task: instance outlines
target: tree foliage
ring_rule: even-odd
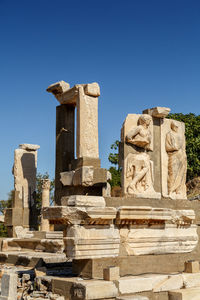
[[[185,123],[186,148],[187,160],[187,181],[192,179],[198,176],[200,176],[200,115],[195,115],[194,113],[184,114],[180,113],[177,113],[173,114],[169,114],[168,118],[177,120]]]
[[[8,194],[8,199],[6,200],[0,200],[0,214],[4,214],[4,210],[7,208],[11,208],[12,206],[12,205],[14,198],[14,190],[11,190]],[[7,227],[2,223],[0,223],[0,237],[6,237],[8,236]]]
[[[116,165],[113,167],[112,165],[109,169],[110,172],[112,176],[112,180],[110,180],[111,187],[117,186],[121,186],[121,168],[119,168],[119,156],[118,152],[119,146],[119,142],[117,139],[110,147],[112,151],[109,155],[108,159],[111,164]]]

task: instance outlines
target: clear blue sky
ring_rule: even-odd
[[[0,96],[1,102],[0,125],[1,138],[0,173],[0,199],[7,199],[7,194],[13,187],[12,167],[14,150],[21,143],[35,143],[41,146],[38,155],[38,171],[43,173],[47,171],[54,178],[55,152],[55,108],[58,103],[54,97],[46,92],[46,88],[52,83],[61,80],[69,82],[71,86],[77,83],[99,82],[101,89],[101,96],[99,100],[99,130],[100,154],[103,167],[110,167],[107,158],[110,151],[110,144],[119,138],[121,125],[128,113],[140,113],[143,109],[156,106],[168,106],[175,112],[200,114],[200,1],[170,0],[130,0],[126,1],[110,0],[82,0],[78,1],[28,0],[0,0],[0,81],[1,91]]]

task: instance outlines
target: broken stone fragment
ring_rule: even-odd
[[[95,97],[99,97],[100,95],[100,88],[98,84],[99,83],[93,82],[95,83],[87,84],[86,83],[84,90],[86,95],[92,96]]]
[[[148,114],[152,116],[153,117],[160,118],[164,118],[169,114],[171,109],[166,107],[155,107],[153,108],[144,110],[143,113],[144,114]]]
[[[68,90],[69,88],[70,90],[70,86],[68,82],[67,84],[66,82],[62,80],[63,81],[60,81],[50,85],[46,90],[48,91],[46,92],[49,92],[55,95],[55,97],[58,95],[62,94]]]
[[[20,144],[19,147],[21,149],[29,151],[35,151],[39,149],[41,147],[39,145],[31,144]]]
[[[61,176],[60,180],[61,182],[64,186],[73,185],[73,178],[75,171],[69,171],[65,172],[61,172],[60,175]]]

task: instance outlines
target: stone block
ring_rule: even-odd
[[[94,207],[105,207],[105,199],[103,197],[97,196],[93,196],[77,195],[73,195],[68,197],[67,205],[70,206],[77,206]]]
[[[117,282],[118,287],[120,294],[130,294],[147,291],[152,291],[154,286],[155,286],[164,280],[165,280],[169,277],[166,275],[159,275],[151,274],[153,275],[135,276],[131,276],[121,277]]]
[[[74,282],[76,282],[83,279],[81,279],[76,277],[69,278],[65,278],[53,277],[52,280],[52,291],[53,293],[65,296],[65,299],[71,299],[71,290]]]
[[[78,206],[80,207],[60,206],[53,206],[55,207],[51,207],[43,208],[43,216],[45,219],[49,219],[53,224],[53,222],[63,224],[110,224],[116,216],[116,209],[112,207],[84,207]]]
[[[90,300],[101,299],[114,298],[118,295],[118,291],[114,283],[109,281],[89,280],[83,280],[78,283],[74,283],[72,289],[72,299],[77,300]]]
[[[83,166],[93,166],[95,168],[100,168],[100,160],[99,158],[85,157],[81,157],[77,159],[74,159],[72,162],[72,169],[74,170]]]
[[[111,266],[112,267],[105,268],[103,271],[103,279],[107,281],[111,281],[118,280],[120,276],[119,273],[119,267]]]
[[[86,84],[84,88],[85,94],[91,96],[95,97],[99,97],[100,95],[100,88],[98,84],[99,83],[93,82],[95,83],[87,84]]]
[[[17,299],[17,282],[18,278],[17,274],[13,273],[9,272],[11,273],[4,273],[1,280],[1,296],[7,297],[10,300],[12,299],[13,300]]]
[[[169,300],[199,300],[200,298],[200,287],[196,287],[198,288],[190,288],[177,290],[173,291],[169,291]]]
[[[59,99],[59,96],[66,92],[66,91],[70,89],[70,85],[64,81],[63,80],[50,85],[46,90],[51,93],[55,95],[55,97]]]
[[[67,257],[74,259],[86,259],[97,258],[110,257],[114,257],[118,256],[119,252],[119,233],[117,229],[110,225],[104,226],[99,225],[91,226],[82,226],[76,225],[70,227],[67,231],[67,236],[64,240],[66,247],[66,253]]]
[[[73,183],[73,178],[75,171],[68,171],[66,172],[61,172],[60,175],[61,178],[60,179],[61,183],[65,186],[72,185]]]
[[[200,287],[200,273],[183,273],[182,276],[183,280],[183,284],[185,288]]]
[[[76,186],[80,186],[78,185],[85,186],[89,186],[93,185],[94,175],[94,168],[91,166],[85,166],[78,169],[76,169],[73,178],[73,185]]]
[[[199,261],[187,261],[189,262],[185,262],[185,272],[188,273],[198,273],[200,272]]]
[[[178,275],[173,274],[175,275],[169,275],[168,278],[164,278],[163,281],[160,282],[153,287],[153,292],[162,292],[172,290],[181,289],[183,286],[183,279],[181,275],[182,274],[176,274]]]
[[[171,109],[166,107],[155,107],[153,108],[144,110],[143,113],[144,114],[148,114],[154,117],[159,118],[164,118],[170,113]]]

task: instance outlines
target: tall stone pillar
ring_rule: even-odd
[[[5,222],[11,231],[13,236],[17,236],[19,231],[20,232],[24,229],[30,230],[31,229],[37,229],[37,213],[35,200],[36,186],[37,157],[37,151],[41,146],[30,144],[21,144],[18,149],[15,150],[14,157],[13,176],[14,174],[14,200],[11,209],[6,210],[5,218]]]
[[[102,195],[103,187],[105,187],[107,183],[107,170],[100,168],[98,133],[98,98],[100,95],[100,88],[98,83],[82,84],[75,85],[74,87],[70,88],[69,84],[63,81],[61,81],[51,85],[47,88],[47,91],[52,93],[61,104],[57,106],[56,115],[56,163],[55,186],[55,202],[57,206],[62,204],[62,197],[72,195]]]
[[[49,207],[50,203],[49,199],[50,197],[50,187],[51,183],[49,179],[44,179],[42,183],[42,208],[47,207]],[[49,229],[49,220],[43,218],[43,216],[42,214],[41,221],[41,231],[47,231],[48,233]]]

